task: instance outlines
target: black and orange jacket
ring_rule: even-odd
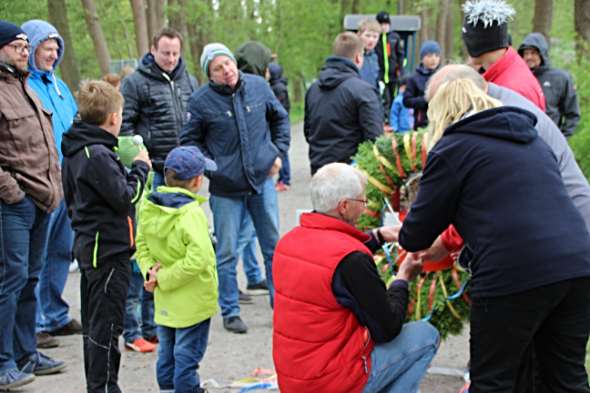
[[[382,34],[375,48],[376,53],[378,57],[379,67],[379,80],[387,84],[389,83],[396,82],[399,78],[405,74],[404,62],[405,58],[405,51],[402,40],[396,32],[392,31],[386,34]]]
[[[122,253],[131,253],[135,251],[135,205],[140,198],[148,177],[149,165],[135,160],[129,173],[116,153],[118,142],[117,138],[101,128],[76,120],[69,130],[63,134],[62,145],[63,158],[62,167],[62,179],[68,214],[72,221],[72,228],[75,232],[73,253],[82,269],[94,268],[103,261]]]

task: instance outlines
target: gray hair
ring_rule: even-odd
[[[436,77],[437,74],[443,70],[445,70],[445,74],[441,80],[437,81],[439,87],[445,83],[457,79],[468,79],[475,83],[476,86],[486,93],[487,89],[487,83],[482,75],[477,72],[474,68],[464,64],[455,64],[450,72],[444,69],[450,66],[442,68],[433,75],[428,81],[426,85],[425,98],[428,103],[433,98],[431,94],[431,86]]]
[[[363,191],[362,185],[367,184],[367,180],[364,174],[359,170],[349,165],[341,163],[333,163],[324,166],[318,170],[312,179],[310,187],[311,199],[314,210],[320,213],[326,213],[336,208],[341,200],[357,198]]]

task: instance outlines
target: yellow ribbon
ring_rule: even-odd
[[[404,147],[407,158],[411,161],[412,161],[411,147],[410,142],[410,136],[411,132],[408,132],[404,134],[403,143],[404,141]]]
[[[447,290],[443,280],[442,275],[439,275],[439,281],[441,285],[445,298],[449,297],[448,296]],[[457,319],[461,319],[461,318],[454,308],[449,300],[446,301],[446,302],[449,307],[449,308],[452,313]]]
[[[378,149],[376,145],[374,145],[374,153],[378,160],[380,162],[389,169],[393,171],[397,171],[396,170],[392,164],[384,157],[381,155],[380,154]]]
[[[357,168],[361,170],[361,171],[366,177],[369,182],[370,183],[381,191],[389,195],[393,194],[394,191],[389,187],[383,184],[373,177],[367,173],[367,171],[361,168],[357,165]]]

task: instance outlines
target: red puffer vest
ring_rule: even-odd
[[[294,228],[279,241],[275,250],[273,266],[273,278],[275,289],[273,348],[273,357],[278,377],[279,387],[282,393],[299,392],[347,393],[361,392],[367,381],[371,367],[370,353],[374,343],[367,328],[361,325],[350,309],[341,307],[335,299],[331,286],[334,271],[342,259],[352,252],[359,251],[372,255],[364,243],[371,237],[341,220],[315,213],[301,215],[301,226]]]

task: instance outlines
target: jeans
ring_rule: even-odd
[[[288,156],[288,154],[282,164],[282,166],[279,172],[278,182],[281,183],[281,182],[285,184],[290,186],[290,165]]]
[[[36,352],[35,318],[37,305],[37,298],[35,294],[35,289],[38,285],[44,251],[46,246],[49,221],[50,216],[39,209],[29,197],[25,196],[22,200],[15,204],[9,205],[0,198],[0,315],[2,319],[0,326],[0,373],[17,369],[16,362]]]
[[[249,213],[244,220],[240,234],[239,242],[237,252],[242,258],[244,272],[247,278],[247,285],[255,285],[261,283],[264,279],[259,268],[258,263],[256,246],[257,236]]]
[[[158,171],[154,171],[154,175],[153,179],[152,188],[153,191],[157,191],[157,188],[160,186],[165,186],[165,179],[163,173]]]
[[[471,366],[470,370],[471,384],[469,391],[473,393],[486,392],[517,392],[526,391],[520,376],[524,360],[531,356],[531,345],[537,358],[539,385],[535,392],[590,392],[587,373],[584,365],[586,353],[586,346],[590,332],[590,277],[567,280],[508,295],[490,298],[474,297],[470,316],[471,328],[470,348]]]
[[[389,123],[389,117],[392,105],[394,100],[397,95],[398,91],[398,81],[397,80],[393,81],[390,81],[390,83],[386,84],[383,93],[382,97],[383,101],[383,110],[382,114],[384,115],[386,123]]]
[[[72,319],[68,316],[69,306],[62,296],[69,273],[69,267],[72,260],[72,252],[74,233],[71,227],[71,221],[67,214],[66,199],[62,199],[57,209],[51,214],[49,224],[47,245],[44,256],[43,265],[40,273],[37,291],[38,303],[36,319],[36,332],[45,331],[52,332],[57,330],[69,323]]]
[[[121,355],[118,344],[119,338],[123,330],[125,314],[125,301],[129,286],[131,265],[129,253],[124,253],[107,260],[99,261],[97,268],[81,269],[80,283],[81,313],[83,329],[83,340],[84,364],[88,393],[121,393],[118,384],[118,373]]]
[[[272,278],[272,266],[275,247],[279,239],[279,218],[277,193],[272,178],[267,178],[261,193],[237,198],[228,198],[211,195],[210,204],[213,214],[215,230],[217,238],[216,256],[219,281],[219,302],[224,320],[233,316],[239,316],[237,274],[236,269],[238,258],[237,252],[239,237],[245,217],[249,212],[257,233],[265,264],[266,279],[270,295],[270,304],[273,308],[274,300],[274,288]]]
[[[157,372],[157,379],[160,390],[174,390],[175,393],[190,393],[199,392],[200,380],[199,376],[197,372],[200,363],[204,356],[207,345],[210,326],[210,318],[195,325],[185,328],[174,328],[158,325],[158,334],[160,342],[158,351]]]
[[[123,336],[125,343],[131,343],[142,337],[150,342],[157,333],[157,325],[153,322],[154,316],[154,310],[153,293],[146,292],[143,286],[144,280],[143,275],[132,270],[130,277],[130,284],[127,296],[125,322]],[[145,293],[152,295],[151,300],[149,296],[143,297]],[[140,311],[137,310],[138,303],[140,303]]]
[[[390,393],[398,392],[411,393],[416,392],[438,349],[440,335],[437,330],[427,322],[419,321],[404,325],[399,335],[392,341],[385,343],[377,343],[371,353],[371,369],[369,378],[362,393],[375,393],[379,392]]]

